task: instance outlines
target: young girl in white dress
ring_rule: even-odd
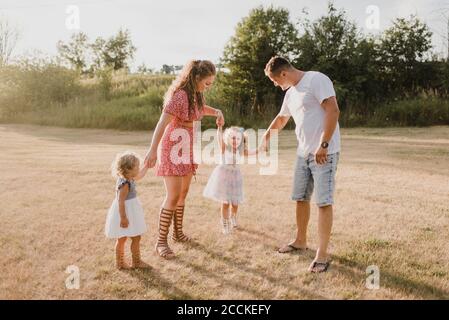
[[[138,156],[132,152],[126,152],[122,154],[118,154],[111,167],[113,176],[117,178],[116,187],[116,196],[112,203],[108,213],[105,225],[105,235],[109,238],[117,239],[115,247],[116,257],[116,265],[118,269],[143,268],[149,268],[149,265],[142,261],[140,257],[140,244],[141,236],[147,229],[144,217],[144,212],[141,203],[137,197],[136,186],[136,181],[144,177],[149,167],[144,167],[140,169],[140,161]],[[124,247],[128,237],[131,237],[132,268],[125,261]]]
[[[217,136],[221,152],[221,162],[213,171],[203,192],[203,196],[219,202],[221,202],[221,220],[222,232],[225,234],[230,234],[233,228],[237,228],[237,218],[238,206],[244,201],[243,186],[243,178],[239,166],[242,162],[244,156],[253,155],[257,154],[257,150],[252,151],[248,151],[247,146],[247,136],[243,133],[244,129],[239,127],[234,126],[226,129],[223,135],[221,126],[217,130]]]

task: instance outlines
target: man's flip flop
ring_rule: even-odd
[[[299,251],[305,251],[309,249],[307,248],[298,248],[293,246],[293,245],[290,244],[285,247],[278,249],[278,253],[284,254],[287,253]],[[287,250],[282,250],[282,249],[286,249]]]
[[[309,268],[309,271],[313,273],[322,273],[327,272],[328,269],[330,265],[330,262],[320,262],[314,261]],[[318,266],[319,270],[318,271],[314,271],[315,267],[316,269]]]

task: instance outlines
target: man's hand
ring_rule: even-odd
[[[315,155],[315,162],[320,165],[323,165],[327,163],[327,158],[328,150],[321,147],[321,146],[316,150]]]
[[[264,139],[262,143],[261,142],[257,150],[258,153],[264,153],[268,152],[268,144],[266,140]]]

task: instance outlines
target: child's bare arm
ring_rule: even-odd
[[[250,150],[245,149],[244,152],[244,156],[248,156],[257,155],[259,151],[258,149]]]
[[[246,136],[244,139],[244,156],[249,156],[258,155],[259,151],[259,149],[258,148],[251,150],[248,149],[248,139]]]
[[[149,168],[148,167],[145,163],[144,165],[140,170],[136,177],[133,179],[136,181],[141,180],[146,174]]]
[[[222,126],[219,126],[217,129],[217,137],[219,145],[222,154],[225,150],[225,145],[223,139],[223,135]]]
[[[129,186],[127,182],[124,186],[119,189],[118,203],[119,203],[120,222],[120,226],[123,228],[127,228],[129,223],[129,222],[126,215],[125,202],[127,195],[128,197],[129,190]]]

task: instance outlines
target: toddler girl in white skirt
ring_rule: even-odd
[[[118,154],[112,165],[112,175],[117,178],[116,187],[116,196],[113,201],[108,213],[105,226],[105,233],[108,238],[117,239],[115,247],[116,257],[116,265],[118,269],[129,269],[131,268],[125,261],[124,247],[128,237],[131,238],[132,267],[133,268],[149,268],[149,265],[142,261],[140,257],[140,244],[141,236],[147,229],[144,217],[144,212],[141,203],[137,197],[136,186],[136,181],[144,177],[148,169],[146,166],[140,169],[140,161],[138,156],[132,152],[126,152],[122,154]]]
[[[248,151],[247,146],[247,137],[244,133],[244,129],[239,127],[232,127],[228,128],[222,134],[222,126],[217,129],[217,136],[221,152],[221,162],[213,171],[204,190],[203,195],[208,198],[221,202],[221,221],[222,231],[225,235],[231,233],[232,229],[237,227],[237,213],[239,204],[243,203],[244,198],[243,189],[243,180],[239,165],[242,161],[242,156],[254,155],[258,153],[257,149],[253,151]]]

